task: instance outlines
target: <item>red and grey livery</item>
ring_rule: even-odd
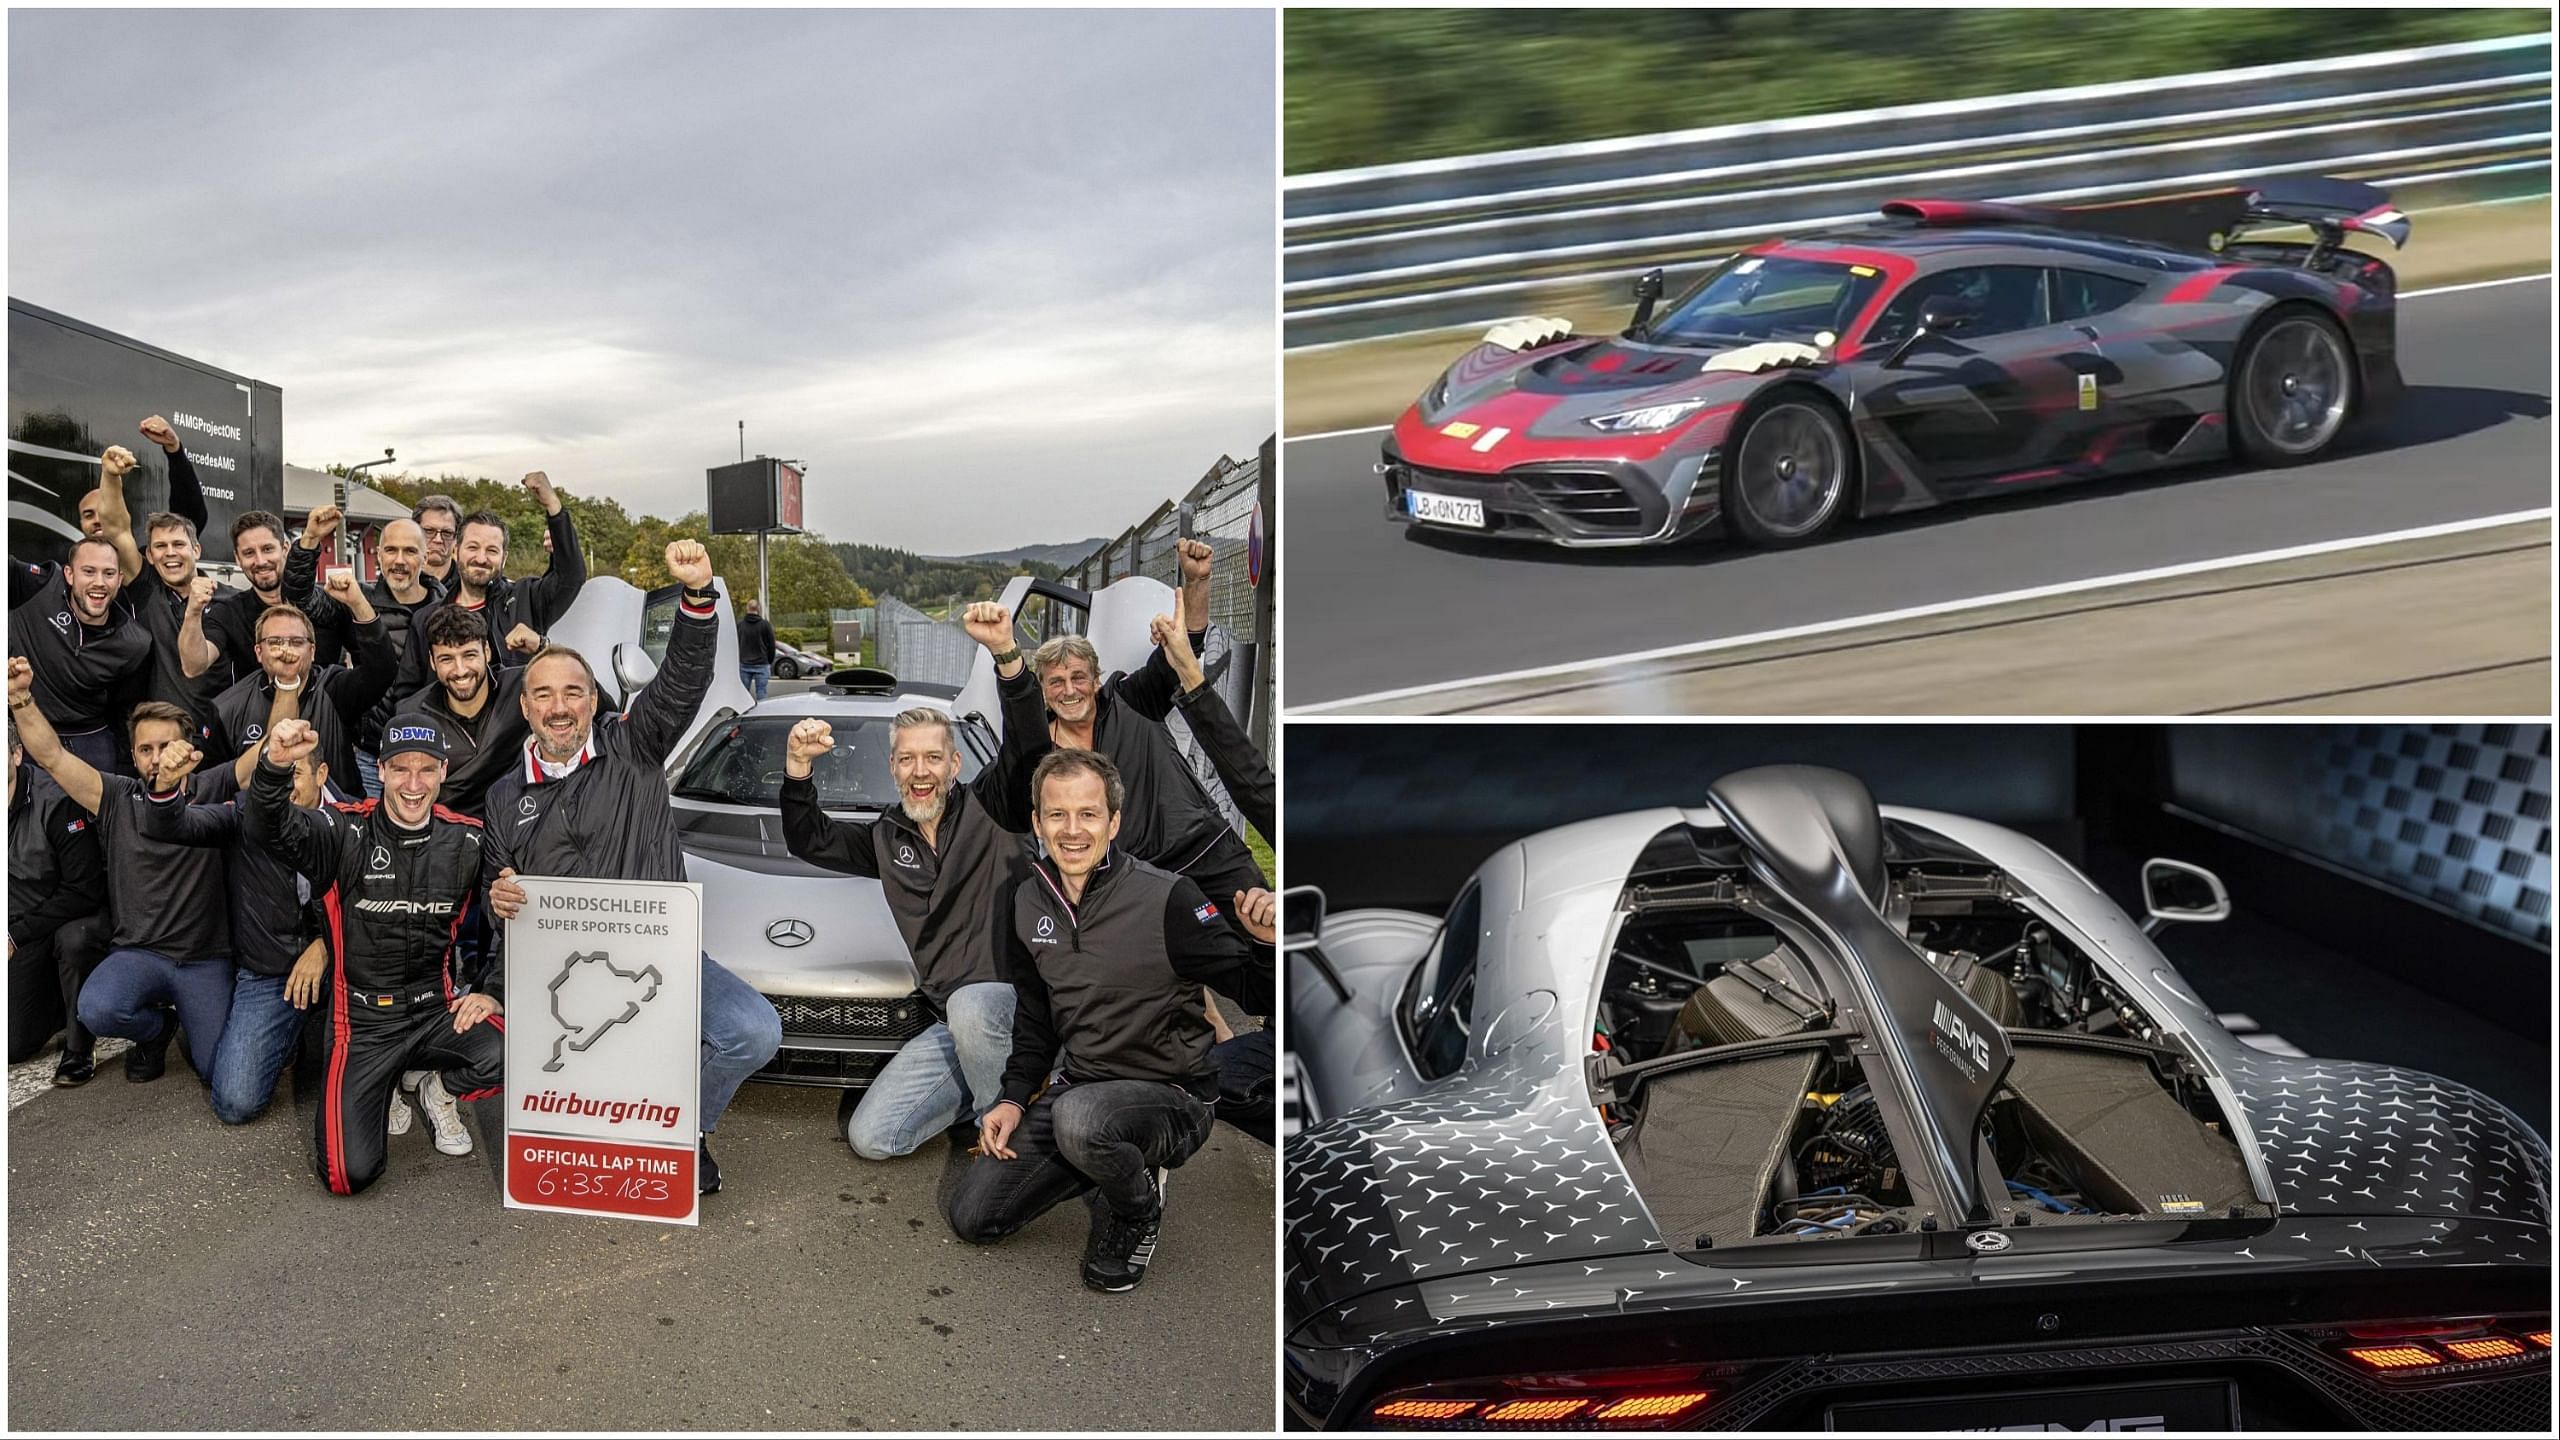
[[[2410,222],[2381,191],[2355,182],[2307,179],[2128,205],[2053,210],[1971,201],[1893,200],[1878,223],[1813,239],[1770,241],[1727,259],[1658,316],[1659,271],[1640,279],[1634,323],[1614,338],[1572,336],[1562,321],[1498,326],[1405,412],[1382,449],[1388,518],[1420,528],[1585,547],[1665,544],[1717,528],[1758,546],[1803,544],[1842,521],[2014,490],[2233,458],[2266,466],[2304,463],[2328,452],[2352,424],[2384,414],[2399,398],[2394,271],[2343,243],[2350,232],[2405,244]],[[2308,227],[2310,241],[2242,238],[2270,227]]]

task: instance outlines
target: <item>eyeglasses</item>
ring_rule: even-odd
[[[257,642],[261,648],[280,651],[301,650],[311,648],[314,642],[306,637],[266,637]]]
[[[453,528],[420,526],[421,532],[426,538],[432,539],[451,540],[458,534],[457,529]]]

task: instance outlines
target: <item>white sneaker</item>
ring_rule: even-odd
[[[418,1086],[417,1097],[433,1132],[433,1143],[440,1152],[453,1156],[468,1155],[473,1149],[471,1137],[459,1113],[456,1101],[445,1090],[438,1075],[429,1073]]]
[[[389,1097],[386,1131],[389,1136],[404,1136],[412,1129],[414,1121],[414,1111],[397,1086]]]

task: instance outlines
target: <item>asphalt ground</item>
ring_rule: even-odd
[[[2411,388],[2399,412],[2322,463],[2279,471],[2217,465],[1850,524],[1826,542],[1791,552],[1752,552],[1722,541],[1635,551],[1576,552],[1412,533],[1384,517],[1375,430],[1294,440],[1283,446],[1291,593],[1285,701],[1291,707],[1445,710],[1468,696],[1388,698],[1393,692],[1817,626],[2025,591],[2549,508],[2551,504],[2550,283],[2548,277],[2405,299],[2399,360]],[[2182,670],[2220,669],[2243,682],[2215,695],[2209,708],[2243,708],[2312,691],[2370,687],[2437,674],[2447,625],[2482,628],[2476,616],[2396,603],[2366,615],[2335,675],[2295,673],[2252,692],[2249,666],[2199,644],[2178,659]],[[2180,708],[2129,671],[2113,676],[2099,703],[2032,703],[1993,689],[1920,702],[1920,708],[1987,713],[2162,713]],[[1914,707],[1912,676],[1858,685],[1873,656],[1836,659],[1826,713],[1899,713]],[[2506,660],[2548,660],[2549,568],[2522,605],[2530,623],[2501,619],[2495,646]],[[1792,700],[1771,705],[1694,701],[1701,712],[1803,713]],[[2538,678],[2519,668],[2519,694]]]
[[[1088,1292],[1078,1278],[1088,1212],[1071,1202],[994,1248],[954,1240],[935,1203],[952,1152],[941,1140],[898,1162],[858,1161],[835,1130],[836,1091],[748,1084],[714,1142],[726,1179],[696,1229],[501,1209],[492,1134],[467,1158],[434,1152],[423,1120],[392,1143],[388,1173],[361,1197],[330,1197],[312,1176],[310,1115],[296,1106],[289,1074],[269,1114],[238,1129],[216,1123],[182,1060],[152,1084],[128,1084],[111,1041],[94,1082],[76,1091],[50,1090],[51,1053],[14,1070],[8,1121],[9,1423],[12,1429],[497,1430],[1267,1430],[1273,1417],[1272,1150],[1223,1124],[1170,1182],[1163,1237],[1144,1285],[1124,1296]]]

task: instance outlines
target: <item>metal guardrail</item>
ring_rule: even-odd
[[[1169,501],[1061,574],[1066,583],[1096,591],[1117,579],[1139,573],[1179,587],[1175,541],[1182,537],[1187,518],[1191,535],[1212,545],[1211,619],[1223,627],[1249,663],[1247,689],[1226,697],[1255,742],[1269,752],[1271,718],[1276,712],[1276,646],[1273,641],[1277,578],[1274,532],[1276,514],[1276,439],[1266,439],[1256,453],[1239,463],[1224,457],[1181,497]],[[1248,552],[1256,510],[1261,515],[1262,585],[1252,585]]]
[[[1869,220],[1884,200],[1912,194],[2047,203],[2089,202],[2218,187],[2308,170],[2383,183],[2406,206],[2425,203],[2410,191],[2504,177],[2548,190],[2551,160],[2551,36],[2543,34],[2113,84],[1800,118],[1296,177],[1284,185],[1284,343],[1292,348],[1508,317],[1538,288],[1602,280],[1651,267],[1696,270],[1767,236]]]

